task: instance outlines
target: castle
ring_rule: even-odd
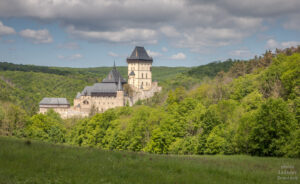
[[[92,86],[86,86],[82,92],[78,92],[74,100],[73,106],[70,105],[66,98],[43,98],[39,104],[39,113],[46,113],[50,108],[60,114],[62,118],[68,118],[76,116],[84,117],[89,115],[92,111],[101,113],[108,109],[127,105],[131,106],[139,100],[150,98],[157,92],[161,91],[161,87],[158,86],[157,82],[152,82],[152,66],[153,60],[147,53],[144,47],[140,47],[136,46],[132,53],[127,59],[128,67],[128,84],[126,81],[117,70],[115,64],[105,79],[103,79],[101,83],[96,83]]]

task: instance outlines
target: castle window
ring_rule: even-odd
[[[146,79],[147,77],[147,72],[146,74]]]
[[[84,102],[83,100],[83,104],[88,105],[89,103],[86,99]]]
[[[143,72],[142,74],[142,79],[143,77]]]

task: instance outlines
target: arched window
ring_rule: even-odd
[[[86,99],[84,102],[83,100],[83,104],[88,105],[89,103]]]
[[[146,74],[146,79],[147,77],[147,72]]]
[[[143,72],[142,74],[142,79],[143,77]]]

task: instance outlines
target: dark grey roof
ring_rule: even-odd
[[[86,86],[82,92],[81,94],[85,96],[91,96],[92,93],[116,93],[118,89],[118,87],[116,83],[96,83],[92,86]]]
[[[131,56],[127,58],[127,62],[129,60],[137,60],[150,61],[152,62],[153,60],[151,56],[150,58],[146,51],[144,47],[136,46],[131,55]]]
[[[136,74],[133,72],[135,71],[131,71],[129,75],[131,75],[131,76]]]
[[[39,105],[70,105],[66,98],[44,98],[40,101]]]
[[[118,71],[115,66],[114,66],[112,70],[111,70],[108,75],[105,79],[104,78],[102,82],[105,83],[118,83],[119,78],[121,79],[121,83],[123,84],[127,82],[126,81],[121,75]]]

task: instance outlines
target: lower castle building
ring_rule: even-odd
[[[144,47],[135,47],[130,57],[127,58],[128,68],[128,82],[123,78],[114,65],[113,69],[109,73],[107,77],[100,83],[96,83],[92,86],[86,86],[82,92],[78,92],[74,100],[73,106],[70,105],[66,98],[44,98],[39,104],[40,109],[39,112],[44,113],[51,109],[60,114],[62,118],[68,118],[76,116],[84,117],[89,115],[92,112],[96,112],[100,113],[105,111],[108,109],[127,105],[131,106],[139,100],[150,98],[157,92],[161,91],[161,87],[159,87],[157,82],[152,82],[152,66],[153,60],[147,53]],[[127,85],[127,91],[124,90],[125,85]]]

